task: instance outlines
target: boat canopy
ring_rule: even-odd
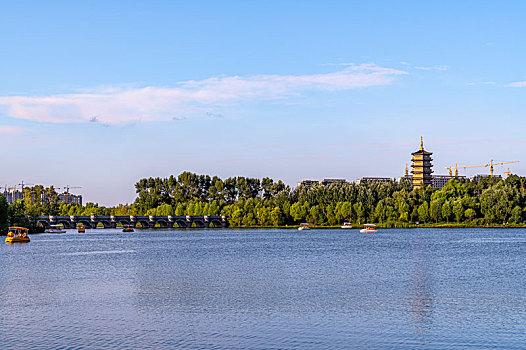
[[[364,227],[376,227],[376,225],[374,224],[364,224]]]
[[[27,228],[15,226],[11,227],[8,228],[10,229],[18,229],[27,230]]]
[[[9,227],[10,232],[12,230],[28,231],[28,228],[13,226],[15,227]]]
[[[308,226],[311,224],[307,223],[300,223],[301,226]]]
[[[57,225],[50,225],[51,228],[61,228],[64,226],[60,224]]]

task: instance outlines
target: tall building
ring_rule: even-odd
[[[74,203],[82,206],[82,195],[77,195],[65,192],[58,195],[57,202],[66,202],[67,204]],[[8,191],[0,192],[0,195],[4,196],[9,204],[14,202],[19,199],[24,199],[25,197],[24,192],[16,190],[12,191],[10,190]],[[43,202],[48,202],[44,193],[41,198]]]
[[[423,145],[423,139],[421,136],[421,145],[420,149],[412,154],[413,158],[412,159],[412,183],[414,188],[419,188],[424,187],[428,185],[432,185],[432,176],[433,170],[431,169],[433,165],[431,163],[433,159],[431,158],[432,152],[425,151]]]
[[[10,191],[6,190],[2,193],[1,193],[6,199],[9,204],[13,203],[14,202],[19,199],[23,199],[24,197],[24,193],[20,191],[16,190],[13,191],[9,190]]]
[[[74,203],[79,205],[82,206],[82,195],[77,195],[66,192],[65,192],[58,195],[58,202],[64,202],[67,204]]]

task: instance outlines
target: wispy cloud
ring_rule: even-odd
[[[446,65],[437,65],[430,67],[418,66],[414,66],[414,68],[418,70],[429,71],[444,71],[448,70],[448,66]]]
[[[11,126],[0,126],[0,135],[8,135],[21,134],[27,131],[27,129],[19,127]]]
[[[505,86],[512,87],[526,87],[526,81],[519,81],[517,82],[513,82]]]
[[[348,65],[344,69],[329,73],[306,75],[268,75],[216,77],[198,81],[188,81],[176,83],[176,87],[106,88],[99,90],[88,90],[78,93],[44,96],[10,96],[0,97],[0,105],[8,106],[8,112],[11,117],[51,123],[72,123],[93,122],[107,124],[126,123],[136,121],[153,121],[176,120],[181,116],[200,115],[207,112],[213,112],[214,108],[251,101],[260,101],[285,100],[306,91],[334,91],[386,85],[392,83],[396,76],[409,74],[405,71],[383,67],[374,64]]]

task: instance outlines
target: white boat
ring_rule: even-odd
[[[352,229],[352,227],[351,223],[347,222],[343,222],[345,223],[340,227],[343,229]]]
[[[377,231],[375,227],[377,226],[374,224],[364,224],[364,228],[359,231],[362,233],[376,233]]]
[[[57,233],[55,234],[61,233],[65,233],[66,231],[64,230],[62,225],[50,225],[50,229],[49,227],[46,231],[48,233]]]
[[[298,226],[298,230],[302,231],[303,230],[310,230],[309,224],[307,223],[302,223],[301,223],[299,228]]]

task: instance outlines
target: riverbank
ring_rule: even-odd
[[[462,224],[401,224],[397,225],[382,223],[375,224],[377,228],[386,229],[406,228],[410,229],[425,228],[495,228],[526,228],[526,225],[517,225],[513,224],[507,225],[484,225]],[[229,228],[242,229],[297,229],[300,225],[287,225],[283,226],[229,226]],[[322,225],[318,226],[314,225],[308,225],[312,229],[341,229],[341,225],[330,225],[326,226]],[[363,224],[352,224],[352,229],[359,229],[363,228]]]

